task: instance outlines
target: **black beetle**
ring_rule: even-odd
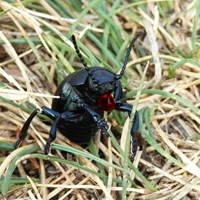
[[[105,136],[109,136],[107,123],[103,117],[104,111],[110,112],[114,109],[120,111],[126,111],[130,114],[133,106],[122,100],[123,94],[120,80],[125,70],[131,50],[135,42],[142,33],[143,32],[138,32],[131,42],[127,50],[124,62],[120,74],[115,74],[105,68],[99,67],[88,67],[83,58],[79,50],[74,36],[72,36],[73,45],[80,60],[84,67],[84,69],[73,73],[66,77],[56,90],[55,95],[61,97],[58,99],[54,99],[52,103],[52,108],[43,107],[41,112],[38,108],[29,116],[22,129],[15,146],[17,148],[23,139],[26,137],[29,126],[33,118],[39,113],[41,113],[54,121],[50,131],[49,137],[44,148],[44,153],[48,155],[50,144],[56,139],[56,129],[58,128],[63,135],[75,143],[82,144],[88,143],[89,141],[99,129],[107,135]],[[139,121],[138,113],[136,111],[134,119],[133,125],[131,130],[132,140],[132,156],[133,158],[137,150],[137,146],[136,133],[138,129]]]

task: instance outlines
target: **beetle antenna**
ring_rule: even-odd
[[[85,61],[80,51],[76,42],[76,39],[74,35],[72,35],[72,41],[77,54],[81,62],[86,69],[88,69],[87,63]]]
[[[77,54],[81,62],[85,68],[87,70],[88,74],[92,80],[94,84],[97,84],[98,86],[99,82],[99,81],[96,80],[92,73],[87,65],[87,64],[84,59],[80,51],[76,42],[76,39],[74,35],[72,35],[72,41]]]
[[[125,59],[121,70],[120,73],[115,76],[115,80],[121,79],[121,78],[123,75],[127,65],[130,54],[131,51],[134,46],[134,45],[136,41],[140,36],[144,34],[144,31],[138,31],[135,36],[132,40],[131,43],[130,43],[126,53]]]

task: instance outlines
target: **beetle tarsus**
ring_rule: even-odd
[[[137,152],[137,140],[136,136],[134,137],[132,137],[132,145],[130,159],[133,160],[134,160],[134,158]],[[133,134],[136,135],[137,131],[136,133]],[[133,124],[133,126],[134,126],[134,125]],[[132,127],[132,129],[133,129],[133,128]]]
[[[98,119],[97,123],[97,127],[103,132],[104,132],[107,137],[110,137],[110,135],[107,130],[108,130],[109,127],[107,123],[104,118],[99,118],[101,119]]]

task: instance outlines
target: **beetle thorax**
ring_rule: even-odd
[[[101,95],[105,93],[110,93],[114,92],[115,88],[115,79],[114,81],[115,75],[111,72],[110,71],[103,69],[105,68],[99,69],[101,68],[96,68],[98,69],[89,70],[88,78],[87,83],[88,81],[88,87],[90,91],[94,92],[98,95]]]

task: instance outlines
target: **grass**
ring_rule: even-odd
[[[200,195],[199,181],[200,175],[199,161],[200,109],[200,78],[199,20],[200,4],[198,0],[180,2],[168,0],[142,1],[83,1],[75,0],[53,1],[35,0],[13,1],[0,1],[0,28],[0,134],[0,199],[125,199],[199,199]],[[137,30],[145,29],[146,35],[138,40],[132,52],[124,75],[121,80],[123,88],[127,91],[126,97],[128,102],[134,106],[133,113],[139,110],[138,152],[133,162],[129,159],[130,151],[130,128],[132,124],[132,117],[128,120],[123,113],[114,111],[106,117],[110,126],[110,139],[98,134],[96,138],[89,143],[88,147],[83,148],[59,134],[51,147],[51,153],[47,156],[43,154],[43,148],[48,136],[52,121],[39,114],[33,121],[25,141],[21,147],[14,151],[14,144],[25,121],[31,112],[37,107],[45,106],[51,107],[52,98],[59,98],[53,95],[60,82],[69,74],[83,67],[78,59],[71,41],[72,34],[76,35],[77,41],[85,60],[89,66],[102,66],[117,74],[120,70],[125,56],[127,47]]]

